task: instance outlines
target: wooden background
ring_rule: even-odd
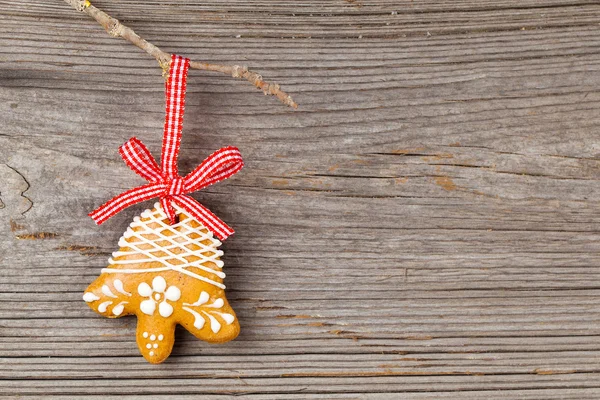
[[[165,50],[203,61],[246,64],[290,92],[301,107],[295,112],[239,80],[200,71],[191,72],[181,165],[185,173],[223,144],[240,147],[247,167],[233,178],[195,196],[238,231],[223,247],[229,298],[240,319],[243,331],[236,341],[219,346],[199,342],[181,328],[173,355],[162,366],[149,365],[139,354],[134,340],[135,318],[108,320],[93,313],[81,299],[83,289],[97,276],[132,217],[151,203],[127,210],[99,228],[85,214],[118,192],[143,182],[119,158],[116,148],[131,136],[140,137],[158,157],[163,120],[163,81],[155,61],[124,41],[110,38],[96,23],[59,0],[1,0],[0,11],[0,396],[83,398],[226,398],[236,395],[244,399],[600,399],[600,3],[595,0],[309,0],[303,1],[99,0],[95,3]]]

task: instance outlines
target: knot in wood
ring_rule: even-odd
[[[232,68],[232,77],[237,78],[242,78],[248,72],[248,68],[249,67],[245,66],[234,65]]]
[[[92,4],[87,1],[88,0],[77,0],[79,1],[71,2],[71,4],[77,11],[82,12],[88,7]]]
[[[120,21],[116,19],[111,17],[109,22],[106,27],[106,30],[109,35],[113,37],[120,37],[121,33],[121,26]]]

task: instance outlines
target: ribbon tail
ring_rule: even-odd
[[[98,226],[117,213],[130,206],[159,196],[164,192],[164,184],[148,184],[127,191],[113,198],[88,214]]]
[[[213,213],[190,196],[184,195],[181,195],[173,197],[173,201],[185,209],[196,219],[204,225],[222,241],[234,233],[234,230],[226,224]]]

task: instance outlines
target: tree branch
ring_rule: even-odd
[[[130,42],[155,58],[163,70],[163,75],[167,76],[171,58],[170,54],[163,51],[158,47],[142,38],[131,29],[106,13],[92,5],[89,0],[63,0],[77,10],[86,14],[93,18],[106,30],[108,34],[114,37],[120,37]],[[281,90],[279,84],[269,83],[264,81],[261,75],[249,70],[246,66],[234,65],[223,65],[206,63],[195,61],[190,61],[190,68],[202,70],[218,72],[229,75],[235,78],[241,78],[246,80],[261,90],[266,95],[272,95],[278,98],[281,102],[290,107],[297,108],[298,106],[288,94]]]

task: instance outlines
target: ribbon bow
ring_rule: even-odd
[[[88,215],[99,225],[120,211],[130,206],[156,197],[160,197],[160,203],[172,224],[176,222],[176,212],[173,206],[173,202],[188,211],[195,219],[202,223],[222,241],[235,232],[231,228],[205,207],[187,194],[204,188],[227,178],[238,172],[243,166],[242,156],[236,147],[224,147],[213,153],[184,178],[178,175],[177,161],[180,145],[184,110],[187,73],[190,60],[173,54],[166,86],[166,115],[160,168],[146,146],[134,136],[119,148],[119,153],[127,165],[140,176],[149,181],[149,183],[129,190],[113,198]]]

